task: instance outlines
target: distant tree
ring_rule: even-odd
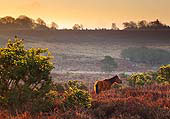
[[[39,25],[46,26],[46,25],[45,21],[40,18],[39,18],[36,20]]]
[[[80,29],[83,30],[84,27],[81,23],[80,25]]]
[[[156,21],[152,21],[149,23],[149,27],[153,29],[160,29],[165,28],[165,24],[164,26],[158,19]]]
[[[119,29],[116,25],[116,23],[112,23],[111,29],[114,30],[118,30]]]
[[[35,21],[34,20],[24,15],[19,16],[15,21],[16,26],[17,24],[17,28],[28,29],[32,29],[33,25],[34,27]]]
[[[170,52],[166,50],[153,48],[142,47],[136,48],[138,47],[134,47],[126,49],[125,49],[121,52],[121,56],[126,59],[130,59],[129,60],[134,62],[147,64],[152,66],[156,66],[170,63]]]
[[[131,21],[128,23],[130,23],[130,27],[134,29],[137,28],[137,24],[135,22]]]
[[[15,18],[11,17],[12,16],[7,16],[0,19],[0,24],[13,24],[15,22]]]
[[[52,21],[51,26],[50,28],[56,30],[54,29],[58,29],[58,25],[54,22],[53,23]]]
[[[22,15],[18,17],[15,21],[17,24],[24,25],[29,25],[27,24],[32,25],[35,21],[34,20],[24,15]]]
[[[80,24],[76,24],[73,26],[73,30],[83,30],[83,25],[82,24],[78,25]]]
[[[105,31],[106,30],[108,29],[106,28],[101,28],[101,30]]]
[[[166,29],[170,29],[170,27],[167,25],[162,23],[157,19],[156,21],[152,21],[148,23],[146,20],[139,21],[136,25],[136,23],[132,21],[128,22],[124,22],[123,24],[124,26],[124,30],[139,30],[143,29],[148,30],[155,30]]]
[[[102,60],[101,61],[101,70],[105,72],[111,72],[115,70],[115,67],[116,69],[118,65],[117,64],[115,61],[115,59],[110,56],[104,56],[106,57]]]
[[[17,18],[16,19],[10,16],[5,16],[7,17],[0,18],[0,28],[3,29],[11,29],[20,30],[18,29],[22,30],[25,29],[29,30],[27,29],[40,30],[49,30],[49,28],[54,29],[58,29],[58,25],[54,22],[51,23],[51,27],[46,26],[46,25],[45,21],[40,18],[38,18],[35,22],[35,20],[29,17],[24,15],[21,15]],[[84,28],[82,27],[84,26],[80,25],[80,29]]]
[[[146,29],[148,26],[148,22],[145,20],[141,20],[143,21],[139,21],[138,24],[138,28],[141,29]]]
[[[148,27],[148,29],[156,30],[165,29],[166,31],[166,29],[170,30],[170,26],[169,26],[165,24],[164,24],[157,19],[158,20],[149,22]]]
[[[124,29],[126,29],[130,27],[130,24],[127,22],[125,22],[123,23]]]
[[[130,30],[137,29],[137,24],[135,22],[131,21],[129,22],[125,22],[123,23],[124,27],[124,29]]]
[[[35,21],[37,22],[34,29],[37,30],[49,30],[49,27],[47,27],[45,21],[40,18],[39,18]]]

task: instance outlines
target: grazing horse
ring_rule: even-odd
[[[96,94],[98,94],[102,91],[103,91],[111,89],[112,84],[116,82],[117,83],[122,83],[122,82],[118,76],[117,75],[109,79],[107,79],[100,81],[96,81],[94,85],[94,90]]]

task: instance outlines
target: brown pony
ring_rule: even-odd
[[[116,82],[117,83],[122,83],[122,82],[118,76],[117,75],[109,79],[106,79],[102,81],[96,81],[94,85],[94,90],[96,94],[98,94],[102,91],[103,91],[111,89],[112,84]]]

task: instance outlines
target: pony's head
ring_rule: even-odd
[[[122,83],[122,79],[121,81],[118,75],[115,76],[111,79],[114,79],[114,82],[118,83]]]

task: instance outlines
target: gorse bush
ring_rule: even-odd
[[[162,49],[147,48],[145,47],[138,48],[134,47],[135,48],[129,48],[122,51],[121,56],[126,59],[128,59],[135,62],[148,64],[155,65],[161,65],[170,63],[170,52],[167,51]]]
[[[169,65],[165,65],[160,67],[158,70],[159,71],[153,72],[137,73],[132,74],[128,79],[129,85],[133,87],[138,86],[142,86],[155,83],[164,84],[170,84],[170,63]]]
[[[58,92],[54,90],[49,90],[46,94],[42,96],[41,94],[41,96],[37,96],[37,98],[36,98],[31,102],[33,106],[32,105],[31,111],[34,112],[41,112],[39,111],[44,112],[48,112],[52,110],[55,106],[56,97],[57,99],[58,97]]]
[[[159,83],[170,83],[170,64],[162,66],[161,66],[158,71],[158,75],[157,80]]]
[[[101,61],[101,70],[105,72],[110,72],[115,70],[116,67],[117,69],[117,64],[114,59],[115,58],[113,58],[110,56],[104,56],[106,57],[102,60]]]
[[[144,73],[135,73],[131,75],[128,79],[129,85],[133,87],[137,86],[141,86],[148,85],[152,84],[156,79],[157,74],[154,72],[146,72]]]
[[[87,92],[88,88],[83,82],[74,80],[69,80],[68,82],[64,84],[64,90],[68,90],[70,87],[75,88],[81,89],[82,90],[86,90]]]
[[[71,107],[75,107],[78,106],[87,108],[91,107],[91,101],[92,99],[90,95],[86,90],[80,89],[81,85],[77,82],[79,81],[68,81],[68,83],[66,84],[68,88],[67,89],[65,92],[65,98],[66,96],[65,102],[65,106],[69,108]]]
[[[51,78],[49,74],[54,67],[52,62],[50,61],[52,57],[51,56],[49,52],[48,54],[48,49],[32,48],[27,50],[24,46],[23,40],[16,38],[15,37],[15,41],[8,40],[7,47],[3,48],[0,48],[0,98],[1,96],[0,101],[1,105],[6,105],[6,108],[11,108],[11,110],[24,110],[27,108],[26,105],[29,105],[29,107],[33,107],[30,110],[34,107],[37,107],[45,104],[46,102],[44,103],[46,96],[49,92],[51,88],[52,79]],[[33,104],[37,99],[37,102],[39,98],[41,102],[42,103]]]
[[[61,83],[56,83],[54,84],[53,85],[53,90],[58,91],[56,92],[63,93],[65,90],[64,85]]]

